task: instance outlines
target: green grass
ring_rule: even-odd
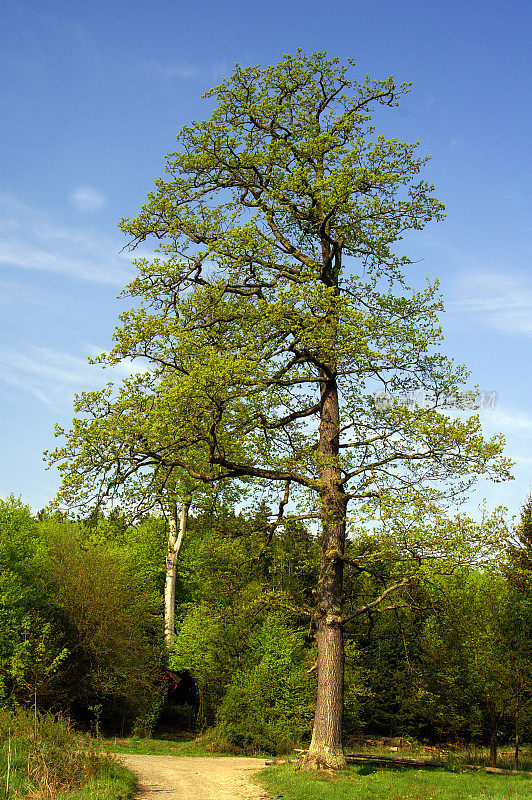
[[[26,742],[19,738],[13,738],[9,743],[0,741],[0,800],[4,800],[7,796],[18,796],[26,794],[29,789],[29,781],[27,773],[28,748]]]
[[[10,712],[0,709],[0,800],[17,800],[24,797],[33,797],[42,800],[54,799],[71,800],[129,800],[135,793],[137,786],[136,777],[111,756],[102,752],[100,740],[93,740],[74,731],[69,722],[59,716],[39,714],[36,721],[31,714],[21,710]]]
[[[225,754],[209,750],[209,742],[205,739],[197,740],[189,736],[183,736],[172,739],[149,739],[137,737],[133,737],[122,739],[109,739],[103,740],[103,746],[105,750],[111,753],[164,755],[187,756],[217,756]]]
[[[455,769],[442,770],[398,769],[386,769],[355,765],[333,777],[314,772],[296,772],[293,766],[274,766],[266,768],[258,774],[257,779],[274,797],[285,800],[532,800],[532,779],[523,775],[499,775],[482,772],[462,772]]]
[[[82,770],[86,774],[74,776],[70,775],[60,776],[49,767],[48,752],[43,749],[42,763],[29,774],[28,765],[32,763],[34,746],[32,742],[18,739],[10,742],[9,769],[8,771],[7,743],[0,744],[0,800],[16,800],[34,795],[43,798],[52,797],[56,800],[128,800],[135,794],[137,787],[136,776],[112,757],[104,755],[92,755],[90,768]],[[53,760],[55,753],[49,753]]]
[[[109,761],[98,777],[92,778],[83,786],[75,791],[56,794],[53,800],[130,800],[137,791],[137,777],[124,766],[113,761]]]
[[[211,738],[208,732],[202,736],[184,735],[161,739],[133,737],[121,739],[116,738],[103,740],[103,747],[108,753],[167,755],[199,757],[217,757],[235,755],[228,744],[220,741],[215,735]],[[248,757],[271,758],[271,755],[263,753],[254,753]]]
[[[137,777],[122,765],[115,762],[109,762],[98,777],[90,779],[85,785],[73,792],[64,792],[55,795],[54,800],[130,800],[137,790]]]

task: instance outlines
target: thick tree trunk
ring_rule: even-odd
[[[329,376],[322,384],[320,434],[318,449],[318,465],[320,481],[322,485],[321,497],[323,522],[322,535],[322,557],[320,581],[318,586],[315,616],[318,656],[317,665],[318,685],[316,710],[311,743],[303,767],[309,769],[330,768],[337,769],[346,765],[342,744],[343,692],[344,670],[343,636],[341,620],[343,585],[343,560],[345,541],[346,515],[347,501],[342,487],[338,456],[339,450],[339,413],[338,392],[335,379]]]
[[[168,546],[166,562],[166,571],[164,593],[164,634],[166,647],[170,649],[175,632],[175,592],[177,573],[177,558],[184,539],[188,518],[188,514],[191,503],[191,498],[187,497],[181,508],[181,515],[178,529],[177,512],[176,502],[171,504],[169,516],[169,525]]]
[[[341,626],[325,618],[318,623],[318,630],[316,635],[318,648],[318,683],[317,700],[312,738],[304,766],[311,769],[328,768],[336,769],[346,765],[342,744],[343,688],[344,671],[343,666],[343,643]]]

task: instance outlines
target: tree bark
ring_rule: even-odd
[[[343,579],[343,560],[345,545],[347,500],[343,486],[340,465],[340,409],[334,352],[330,351],[335,341],[339,323],[337,309],[333,308],[328,315],[324,332],[328,341],[321,355],[323,366],[319,368],[320,386],[320,416],[317,464],[320,487],[322,519],[322,540],[321,573],[316,595],[315,622],[316,626],[318,690],[311,744],[302,767],[308,769],[332,768],[337,769],[346,766],[342,743],[343,696],[344,690],[344,655],[342,621]],[[322,281],[338,297],[341,266],[341,241],[333,244],[328,234],[328,226],[319,208],[324,232],[322,239]],[[319,170],[321,176],[324,167],[320,163]]]
[[[498,745],[498,720],[493,710],[490,714],[490,743],[489,766],[492,767],[497,767]]]
[[[164,594],[164,629],[165,643],[168,650],[171,646],[175,632],[175,592],[177,573],[177,558],[185,536],[189,510],[191,503],[191,498],[187,497],[181,508],[181,514],[178,529],[177,512],[177,506],[175,502],[171,504],[169,516],[169,527]]]
[[[345,541],[347,500],[342,486],[339,464],[339,404],[338,391],[335,378],[322,375],[321,394],[321,414],[318,449],[318,466],[320,482],[322,486],[321,496],[322,510],[322,551],[321,574],[317,592],[315,616],[318,655],[317,664],[318,687],[316,709],[311,743],[302,768],[308,769],[331,768],[335,769],[346,766],[342,743],[342,733],[344,666],[343,637],[341,618],[343,587],[343,560]]]
[[[514,762],[515,770],[519,770],[519,752],[520,748],[519,729],[519,707],[517,707],[515,713],[515,741]]]

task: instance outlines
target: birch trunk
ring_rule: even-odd
[[[170,509],[168,531],[168,546],[166,562],[166,569],[164,595],[164,629],[165,643],[168,650],[171,646],[175,632],[175,592],[177,572],[177,558],[183,542],[186,531],[189,510],[191,503],[191,498],[187,497],[182,505],[180,519],[178,524],[177,503],[172,503]]]

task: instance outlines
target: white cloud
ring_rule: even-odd
[[[93,188],[84,186],[79,186],[70,194],[70,201],[76,209],[84,213],[90,213],[98,210],[105,205],[105,198],[103,194]]]
[[[529,282],[520,276],[476,270],[468,273],[462,278],[458,290],[462,297],[446,304],[448,311],[473,315],[484,325],[511,333],[524,334],[532,334],[532,291],[529,287]]]
[[[33,346],[24,351],[4,349],[0,350],[0,377],[4,383],[27,392],[49,406],[71,404],[74,392],[86,386],[94,385],[97,369],[89,365],[86,359],[49,348]]]
[[[186,80],[197,79],[211,83],[220,81],[228,73],[228,66],[224,61],[207,64],[186,64],[160,60],[151,60],[138,63],[132,66],[128,69],[128,73],[151,79],[161,81]]]
[[[0,381],[32,395],[49,407],[71,408],[74,393],[87,389],[99,388],[109,381],[119,381],[123,378],[144,371],[144,367],[130,360],[125,360],[114,367],[106,369],[97,365],[90,364],[87,357],[77,356],[62,350],[38,346],[30,346],[20,350],[5,348],[0,349]],[[94,346],[86,348],[92,356],[102,351]]]
[[[124,244],[123,240],[77,228],[62,226],[50,221],[46,214],[10,196],[0,195],[0,264],[10,267],[62,274],[74,279],[122,286],[130,280],[133,269],[130,264],[131,254],[127,252],[119,253]]]
[[[485,413],[482,418],[482,425],[484,429],[490,428],[491,430],[495,430],[503,432],[524,434],[528,431],[532,431],[532,416],[522,412],[508,412],[498,407]]]

